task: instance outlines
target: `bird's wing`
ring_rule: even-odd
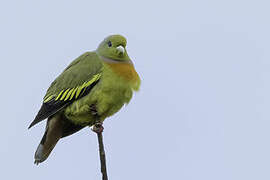
[[[95,52],[88,52],[75,59],[52,83],[48,89],[46,94],[43,100],[43,103],[39,111],[34,120],[29,127],[30,128],[39,122],[53,115],[60,110],[70,104],[74,101],[84,96],[89,93],[94,86],[99,82],[101,76],[102,70],[102,64]]]

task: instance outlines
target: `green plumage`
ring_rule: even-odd
[[[132,97],[133,90],[138,90],[140,84],[140,80],[128,55],[125,49],[126,43],[126,39],[119,35],[114,35],[108,37],[101,43],[96,51],[85,53],[72,62],[55,80],[48,89],[46,94],[43,100],[43,104],[35,119],[30,126],[31,127],[44,119],[48,118],[46,131],[38,148],[35,155],[36,164],[46,159],[57,142],[60,138],[73,133],[86,126],[92,126],[95,122],[95,116],[92,109],[97,113],[101,121],[117,112],[124,104],[129,102]]]
[[[90,126],[94,124],[94,118],[89,110],[91,105],[94,104],[102,122],[106,117],[108,117],[119,111],[124,104],[129,102],[132,96],[132,89],[127,82],[116,74],[104,63],[102,74],[99,82],[91,91],[91,92],[84,97],[76,101],[66,108],[64,114],[71,120],[75,123],[85,125],[90,125]]]

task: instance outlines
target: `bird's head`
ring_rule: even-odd
[[[100,55],[100,56],[114,60],[122,61],[126,61],[130,60],[130,59],[127,53],[126,48],[127,41],[126,41],[125,37],[124,37],[120,35],[112,35],[110,36],[109,36],[102,41],[97,50],[98,55]]]

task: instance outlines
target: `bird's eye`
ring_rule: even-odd
[[[107,45],[108,43],[108,47],[111,47],[112,45],[111,41],[108,41]]]

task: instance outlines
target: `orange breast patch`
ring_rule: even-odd
[[[110,66],[113,71],[122,77],[129,81],[131,81],[135,83],[136,82],[139,80],[139,77],[137,73],[132,64],[124,63],[105,63]]]

